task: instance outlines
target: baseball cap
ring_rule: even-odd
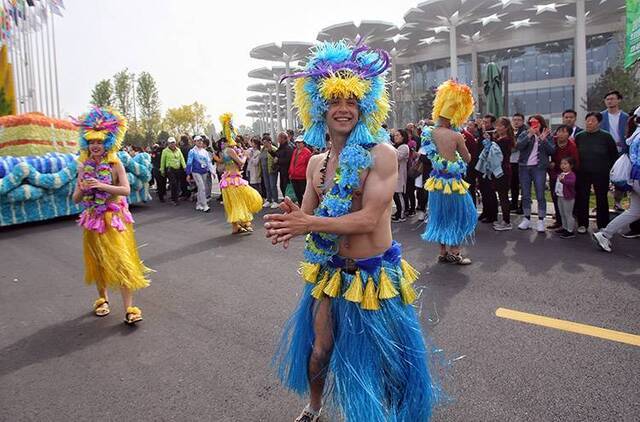
[[[176,143],[176,139],[173,137],[169,137],[167,141],[168,144],[175,143]]]

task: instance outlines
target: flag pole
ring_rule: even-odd
[[[45,13],[47,17],[45,20],[47,47],[48,74],[49,80],[49,87],[51,103],[51,114],[54,115],[55,113],[55,100],[54,93],[52,68],[51,55],[50,31],[49,28],[49,9],[45,5]],[[54,116],[59,118],[59,115]],[[53,18],[51,15],[51,19]]]
[[[51,116],[52,111],[52,107],[50,107],[49,87],[48,85],[47,70],[46,51],[44,33],[45,29],[43,19],[41,19],[40,32],[41,57],[42,67],[42,75],[44,90],[44,95],[46,100],[46,104],[47,116]]]
[[[13,69],[13,73],[14,85],[17,106],[16,109],[16,113],[21,114],[22,112],[22,105],[20,99],[21,93],[18,63],[17,56],[15,38],[14,40],[12,36],[8,43],[8,46],[10,50],[11,61],[11,65]]]
[[[35,27],[35,20],[36,16],[32,15],[29,19],[33,18],[33,22],[29,22],[33,24],[32,30],[33,36],[33,44],[35,51],[34,55],[35,57],[35,67],[34,71],[35,77],[37,81],[37,93],[39,101],[39,111],[46,115],[47,114],[46,105],[46,101],[43,97],[42,80],[42,66],[40,54],[40,44],[38,38],[37,31]]]
[[[57,62],[57,57],[55,37],[55,27],[54,23],[56,18],[52,12],[51,19],[52,37],[53,47],[54,69],[55,74],[56,104],[57,117],[60,118],[60,108],[59,87],[58,75]]]

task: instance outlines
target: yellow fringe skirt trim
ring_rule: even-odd
[[[262,209],[263,200],[259,192],[250,186],[246,185],[244,186],[229,186],[222,189],[222,193],[223,203],[228,223],[245,223],[253,220],[253,215]]]
[[[367,273],[359,269],[353,274],[345,273],[341,268],[333,268],[327,265],[311,264],[307,262],[301,263],[300,274],[306,282],[314,285],[310,295],[319,300],[326,296],[333,298],[341,297],[350,302],[358,303],[363,310],[379,310],[382,301],[392,299],[399,296],[405,305],[411,305],[417,298],[417,294],[413,286],[420,273],[403,258],[395,265],[389,262],[384,262],[373,273]]]
[[[105,287],[114,289],[127,288],[131,290],[138,290],[149,286],[149,282],[144,275],[152,271],[144,265],[139,257],[132,224],[125,224],[126,230],[121,232],[107,224],[106,232],[102,234],[89,230],[83,229],[83,241],[85,272],[85,283],[90,284],[95,284],[99,287]],[[112,213],[108,212],[102,217],[111,222]]]

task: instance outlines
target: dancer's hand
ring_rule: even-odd
[[[105,184],[101,182],[100,182],[94,178],[88,178],[84,180],[84,183],[85,189],[93,189],[104,190]]]
[[[264,216],[266,233],[266,237],[271,239],[273,245],[277,245],[278,243],[282,243],[285,249],[288,247],[290,239],[298,235],[307,233],[309,229],[311,215],[310,216],[301,211],[299,206],[294,203],[290,198],[286,197],[279,208],[286,214],[269,214]]]

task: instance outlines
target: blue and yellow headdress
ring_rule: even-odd
[[[106,154],[106,160],[111,163],[118,161],[117,153],[121,147],[127,128],[127,121],[121,113],[116,110],[109,107],[102,108],[98,107],[93,107],[91,111],[73,120],[74,124],[79,127],[80,143],[80,161],[85,161],[88,157],[89,140],[98,140],[102,141]]]
[[[227,144],[229,146],[236,146],[236,140],[237,132],[232,123],[232,113],[224,113],[218,118],[222,126],[222,131],[221,133],[224,138],[226,138]]]
[[[385,74],[391,64],[388,53],[382,50],[370,48],[357,41],[354,47],[343,40],[338,42],[325,42],[315,46],[303,72],[283,76],[283,79],[294,77],[295,105],[305,130],[304,141],[310,146],[321,149],[325,147],[325,135],[327,131],[325,114],[328,110],[329,100],[336,98],[356,98],[360,109],[360,118],[346,144],[369,145],[386,138],[386,134],[380,129],[390,109],[389,98],[385,83]]]

